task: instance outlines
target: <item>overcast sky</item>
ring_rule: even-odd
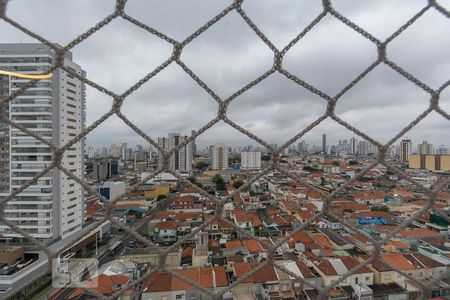
[[[273,54],[236,12],[232,12],[184,48],[181,59],[223,99],[272,67]],[[74,61],[85,69],[89,79],[118,93],[123,92],[170,56],[172,49],[170,44],[123,20],[117,19],[73,49]],[[310,84],[333,96],[376,59],[377,53],[374,45],[333,17],[327,16],[285,55],[284,65],[286,69]],[[204,91],[176,64],[172,64],[130,96],[123,105],[123,113],[150,136],[155,138],[171,132],[189,133],[214,118],[217,111],[217,103]],[[428,107],[429,95],[386,66],[382,64],[339,100],[336,111],[343,119],[379,141],[386,142]],[[279,74],[275,73],[233,101],[228,110],[229,118],[270,143],[282,144],[325,112],[326,102]],[[434,89],[450,79],[450,20],[432,9],[391,43],[387,50],[391,59]],[[6,13],[15,20],[51,41],[64,45],[113,11],[115,1],[97,0],[11,0]],[[230,1],[199,1],[169,0],[159,1],[129,0],[126,9],[130,15],[180,42],[228,5]],[[321,1],[317,0],[255,0],[244,2],[243,8],[261,30],[280,50],[321,12]],[[379,39],[384,40],[425,5],[427,0],[333,0],[336,9]],[[143,140],[114,116],[88,135],[87,145],[100,146],[115,143],[144,144]],[[450,145],[450,122],[434,112],[407,135],[416,144],[425,139],[437,145]],[[251,143],[250,139],[224,123],[219,123],[197,139],[200,145],[223,142],[233,145]],[[321,134],[326,132],[330,143],[356,135],[330,120],[326,120],[304,137],[308,142],[320,144]],[[87,86],[87,126],[107,111],[112,103],[111,98]],[[0,42],[34,42],[34,40],[0,20]],[[441,106],[450,112],[450,86],[442,94]],[[441,1],[442,5],[450,6],[450,1]]]

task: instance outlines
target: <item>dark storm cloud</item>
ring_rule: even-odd
[[[226,98],[270,68],[273,62],[273,54],[236,13],[232,12],[196,39],[182,51],[182,60],[222,98]],[[172,50],[169,44],[122,20],[115,20],[72,50],[75,61],[87,71],[88,78],[118,93],[122,92],[152,70],[170,56]],[[333,96],[376,59],[376,46],[332,17],[327,16],[287,53],[284,62],[285,68],[302,79]],[[192,129],[198,129],[217,114],[217,103],[176,65],[171,65],[129,97],[124,104],[123,113],[153,138],[175,131],[187,134]],[[384,65],[378,67],[356,86],[342,97],[336,108],[336,114],[376,139],[386,142],[428,106],[428,95]],[[278,74],[274,74],[233,101],[228,109],[229,118],[270,143],[283,143],[325,112],[326,104],[324,100]],[[388,56],[434,89],[450,78],[450,61],[449,20],[434,11],[429,11],[388,46]],[[10,17],[52,41],[64,45],[113,11],[114,0],[92,1],[14,0],[9,3],[7,12]],[[226,7],[231,1],[136,1],[129,0],[125,10],[132,16],[175,39],[181,41]],[[256,24],[280,50],[321,12],[321,1],[247,0],[242,7]],[[426,0],[333,0],[334,7],[343,14],[379,39],[384,40],[423,7],[427,5]],[[88,135],[87,143],[95,146],[123,142],[143,144],[143,140],[114,117]],[[436,144],[448,144],[448,121],[434,114],[407,135],[417,143],[424,138]],[[219,142],[249,144],[250,140],[224,123],[219,123],[199,138],[197,143],[204,144]],[[89,124],[108,110],[112,102],[110,98],[91,88],[87,88],[87,118]],[[330,142],[355,135],[332,121],[327,120],[303,138],[319,144],[321,134],[327,132]],[[1,21],[0,26],[1,42],[34,42],[28,37]],[[441,106],[450,111],[448,87]]]

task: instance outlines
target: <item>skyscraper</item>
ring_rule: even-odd
[[[192,155],[196,155],[197,151],[197,146],[195,140],[195,139],[191,141],[192,145]],[[192,130],[191,132],[191,136],[195,134],[195,130]]]
[[[224,170],[228,168],[228,149],[226,145],[222,144],[216,144],[213,149],[212,156],[212,169],[215,170]]]
[[[402,163],[406,163],[409,161],[409,157],[411,153],[412,155],[412,143],[410,139],[404,139],[406,140],[402,140],[400,144],[400,162]]]
[[[326,153],[327,148],[326,145],[327,147],[326,140],[326,134],[323,134],[322,137],[322,151],[325,155]]]
[[[6,114],[10,119],[59,147],[63,146],[80,133],[85,127],[85,85],[75,77],[61,69],[57,69],[46,78],[38,81],[34,86],[13,99],[0,113]],[[36,183],[28,187],[8,202],[5,208],[5,217],[36,238],[44,240],[63,238],[81,229],[83,221],[84,195],[82,187],[56,168],[41,177]],[[2,124],[0,128],[1,141],[0,152],[2,164],[0,168],[0,198],[8,195],[51,164],[53,157],[52,148],[14,127]],[[44,44],[35,44],[0,44],[0,70],[10,72],[2,76],[0,85],[2,94],[11,94],[29,81],[26,75],[46,73],[55,59],[53,50]],[[80,179],[84,179],[84,138],[66,150],[60,164]],[[79,75],[84,76],[84,71],[72,61],[72,54],[67,52],[63,60],[63,65]],[[0,234],[4,237],[21,237],[6,226],[0,224]]]
[[[169,169],[173,171],[191,171],[193,158],[192,153],[192,146],[190,141],[189,143],[179,149],[170,157],[169,164]],[[169,133],[167,138],[163,137],[158,138],[158,145],[166,151],[169,151],[176,147],[188,139],[187,135],[182,137],[180,133]],[[161,166],[163,162],[163,155],[159,151],[158,156],[159,165]]]
[[[417,154],[428,155],[434,154],[434,148],[432,144],[430,144],[425,140],[420,144],[418,145],[417,150]]]
[[[241,152],[241,169],[245,170],[250,169],[261,169],[261,151],[256,150],[252,150],[250,151],[245,151]]]
[[[349,154],[354,155],[356,155],[357,151],[357,139],[354,137],[353,137],[350,139]]]

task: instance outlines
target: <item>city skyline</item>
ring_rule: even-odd
[[[271,52],[235,14],[229,14],[183,51],[183,59],[223,100],[270,67],[273,61]],[[171,65],[130,96],[122,107],[122,112],[147,134],[155,139],[167,132],[181,132],[199,128],[215,117],[217,110],[216,102],[176,65]],[[339,100],[336,109],[336,115],[370,136],[385,143],[429,106],[429,98],[424,92],[384,65],[380,65]],[[140,79],[171,54],[171,46],[134,27],[122,20],[116,20],[72,50],[75,59],[86,69],[88,78],[118,93],[122,92]],[[297,45],[286,54],[284,64],[288,70],[324,92],[332,96],[377,58],[375,47],[328,15],[303,39],[301,47]],[[324,113],[327,102],[275,73],[232,102],[228,110],[229,118],[269,143],[282,144]],[[420,20],[392,42],[388,48],[389,56],[402,67],[434,88],[444,83],[437,79],[445,76],[449,58],[445,55],[450,49],[445,37],[446,20],[438,16],[438,12],[430,9]],[[12,18],[63,45],[107,14],[113,7],[113,1],[100,1],[93,4],[89,1],[65,2],[41,1],[37,3],[14,1],[8,5],[8,13]],[[228,1],[217,1],[205,7],[199,0],[171,7],[170,3],[145,3],[133,2],[127,5],[127,12],[173,37],[181,40],[221,10]],[[270,2],[257,3],[246,0],[244,8],[278,48],[283,47],[321,11],[321,2],[309,3],[308,9],[292,9],[298,3]],[[334,2],[334,7],[380,39],[385,39],[427,1],[408,1],[408,7],[393,1],[383,1],[377,4],[367,1],[351,5],[341,1]],[[87,136],[87,143],[122,143],[139,144],[142,139],[113,115]],[[446,134],[447,126],[444,118],[433,113],[406,134],[415,141],[425,138],[436,146]],[[248,138],[222,122],[198,137],[207,144],[217,143],[214,137],[221,136],[226,144],[245,144]],[[112,106],[112,99],[88,86],[87,91],[87,126],[104,113]],[[347,129],[326,119],[321,126],[326,128],[328,141],[345,139]],[[6,42],[31,42],[31,38],[5,25],[2,38]],[[44,16],[68,26],[63,32],[40,22]],[[76,15],[60,16],[56,12],[63,7],[84,13],[81,21]],[[441,94],[441,107],[448,112],[450,108],[449,88]],[[429,36],[423,23],[433,27],[434,34]],[[274,12],[284,15],[284,19],[268,18]],[[418,36],[423,47],[415,47]],[[228,49],[236,55],[222,55]],[[193,18],[180,18],[184,14],[196,16]],[[173,26],[183,19],[183,26]],[[113,31],[116,39],[109,39]],[[91,56],[93,48],[98,55]],[[299,25],[292,20],[302,20]],[[128,76],[121,76],[118,69]],[[177,89],[171,88],[176,81]]]

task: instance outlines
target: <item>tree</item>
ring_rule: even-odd
[[[157,201],[160,201],[167,198],[167,196],[162,194],[157,196]]]
[[[210,165],[206,162],[204,161],[200,161],[195,164],[195,168],[198,169],[204,170]]]
[[[238,189],[245,183],[241,181],[235,181],[232,186],[234,187],[232,188]]]
[[[218,174],[216,174],[213,178],[212,180],[215,185],[217,190],[225,190],[226,188],[226,184],[223,178]]]
[[[319,178],[321,179],[321,184],[319,185],[324,186],[326,183],[326,181],[324,177]]]
[[[195,177],[190,176],[186,178],[188,179],[186,180],[188,180],[192,183],[200,187],[204,187],[203,186],[201,183],[197,182]]]
[[[271,158],[270,154],[265,154],[261,156],[261,160],[264,161],[269,161]]]
[[[378,211],[389,212],[389,207],[384,205],[380,205],[382,206],[374,206],[372,207],[372,211]]]

